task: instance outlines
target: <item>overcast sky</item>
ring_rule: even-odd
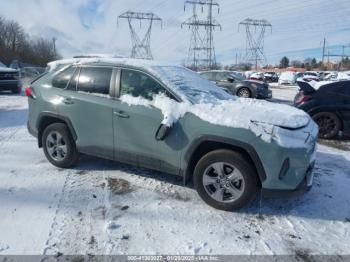
[[[120,21],[117,27],[117,16],[125,11],[153,12],[163,19],[163,29],[158,23],[154,24],[151,41],[152,52],[155,59],[167,60],[180,63],[186,59],[190,40],[190,30],[180,27],[181,23],[192,15],[191,8],[184,9],[184,0],[37,0],[0,0],[0,14],[6,18],[16,20],[33,36],[56,37],[58,50],[65,57],[87,53],[117,53],[126,56],[130,55],[131,45],[127,21]],[[217,0],[220,5],[220,13],[214,12],[215,18],[222,26],[222,31],[218,30],[214,31],[214,39],[218,61],[225,64],[234,62],[236,53],[244,55],[245,45],[245,33],[243,29],[238,30],[238,23],[248,17],[256,19],[266,18],[273,26],[273,32],[266,32],[265,45],[265,52],[269,63],[276,63],[283,55],[287,55],[291,60],[312,57],[322,58],[322,41],[325,36],[331,51],[341,53],[341,46],[350,43],[350,0]],[[147,28],[145,23],[140,29],[139,24],[134,25],[140,33]]]

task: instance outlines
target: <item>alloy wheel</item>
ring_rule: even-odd
[[[222,162],[218,162],[212,164],[205,169],[203,176],[203,185],[205,190],[210,197],[216,201],[224,203],[228,203],[236,201],[237,199],[241,197],[245,189],[245,182],[243,177],[240,171],[236,167],[231,164]]]
[[[50,157],[56,161],[63,161],[65,158],[67,154],[67,144],[65,140],[61,134],[59,132],[55,131],[51,131],[48,135],[46,140],[46,144],[47,152],[49,153]]]
[[[248,98],[250,97],[250,93],[248,89],[247,88],[243,88],[238,91],[238,95],[239,97]]]

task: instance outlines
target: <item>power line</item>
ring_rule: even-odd
[[[216,27],[221,29],[221,25],[213,18],[213,7],[217,8],[219,13],[219,4],[211,0],[186,0],[184,5],[184,9],[186,12],[186,5],[192,5],[192,16],[181,24],[181,27],[188,26],[191,31],[190,47],[188,52],[187,65],[191,68],[195,70],[204,69],[213,69],[216,65],[216,59],[214,43],[213,32]],[[208,14],[206,19],[200,19],[197,13],[197,7],[200,7],[203,12],[205,6],[208,10]]]
[[[244,25],[246,33],[246,51],[244,60],[248,63],[250,62],[255,64],[255,69],[257,70],[259,63],[266,62],[266,58],[264,52],[264,41],[266,28],[270,28],[272,33],[272,26],[267,20],[263,19],[259,20],[248,18],[239,23],[239,27]],[[254,29],[254,31],[251,30]]]
[[[118,20],[121,19],[128,19],[129,28],[131,35],[132,47],[131,56],[132,58],[149,59],[153,59],[153,56],[151,50],[150,44],[150,40],[153,23],[153,21],[158,21],[162,23],[162,19],[157,16],[153,13],[134,12],[128,11],[118,16]],[[149,22],[148,28],[143,38],[140,38],[137,34],[132,23],[133,20],[138,20],[140,23],[140,27],[143,20],[145,20]]]

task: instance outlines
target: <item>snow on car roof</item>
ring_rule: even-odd
[[[138,67],[148,67],[158,65],[174,65],[167,62],[154,60],[137,59],[129,58],[122,58],[100,57],[77,57],[79,58],[75,58],[65,59],[59,60],[48,63],[50,70],[54,70],[58,65],[67,64],[81,64],[98,63],[115,64],[119,64]]]

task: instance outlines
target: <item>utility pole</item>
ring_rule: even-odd
[[[342,45],[342,50],[341,54],[339,53],[334,53],[329,51],[329,48],[327,51],[326,40],[327,39],[324,39],[323,46],[323,51],[322,60],[324,63],[325,57],[327,57],[328,65],[330,62],[330,58],[332,57],[336,58],[341,59],[341,60],[338,65],[339,70],[343,65],[343,62],[345,58],[350,56],[350,55],[346,53],[346,49],[349,48],[350,48],[350,44],[344,45]]]
[[[326,38],[324,38],[323,42],[323,46],[322,61],[322,65],[324,65],[324,61],[326,48]]]
[[[246,52],[244,60],[248,63],[251,62],[255,65],[255,70],[258,70],[258,65],[262,63],[262,62],[266,62],[266,58],[264,52],[264,40],[265,36],[266,28],[270,28],[272,34],[272,26],[267,20],[263,19],[259,20],[248,18],[239,23],[239,27],[244,25],[246,33]]]
[[[188,54],[187,65],[194,70],[205,69],[213,69],[216,65],[215,47],[214,46],[213,32],[216,27],[219,27],[221,30],[221,26],[213,17],[213,6],[217,7],[219,13],[219,4],[211,0],[186,0],[184,4],[184,9],[186,12],[186,5],[192,5],[193,9],[193,15],[188,19],[181,24],[181,27],[188,26],[192,31],[189,50]],[[197,12],[197,6],[200,6],[203,13],[204,7],[208,7],[208,14],[206,19],[199,19]],[[200,29],[204,27],[204,32]]]
[[[153,21],[158,21],[162,24],[162,19],[157,16],[153,13],[149,13],[135,12],[128,11],[118,16],[118,22],[120,18],[121,19],[128,19],[129,28],[131,36],[132,46],[131,57],[133,58],[148,59],[152,60],[153,58],[150,45],[151,34],[153,23]],[[132,23],[135,20],[139,20],[141,28],[141,22],[144,20],[148,21],[148,28],[143,38],[140,38],[136,32]]]
[[[53,40],[53,49],[55,60],[57,58],[56,47],[56,42],[57,40],[54,36],[52,40]]]

